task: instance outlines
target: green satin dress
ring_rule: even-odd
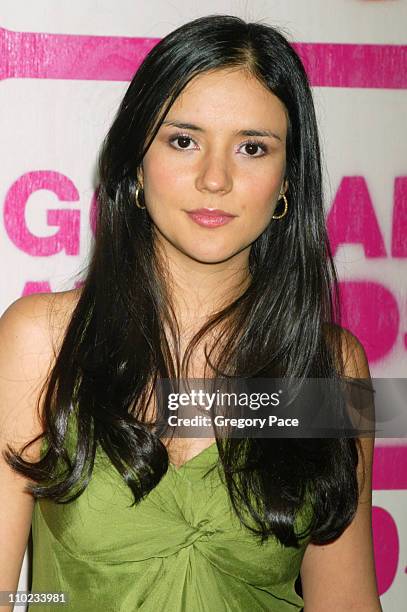
[[[302,539],[300,548],[283,547],[274,536],[262,545],[240,522],[232,510],[226,489],[216,468],[205,477],[205,471],[218,460],[218,450],[215,442],[177,469],[172,465],[156,487],[137,505],[130,507],[133,498],[131,491],[102,450],[98,446],[93,475],[83,494],[69,504],[58,504],[47,499],[35,501],[32,525],[33,551],[32,592],[65,592],[69,603],[35,604],[28,607],[29,612],[49,612],[56,609],[77,612],[164,612],[289,612],[302,609],[304,604],[294,587],[309,536]],[[310,505],[304,505],[295,522],[297,534],[306,527],[310,518]]]

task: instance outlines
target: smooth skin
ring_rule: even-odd
[[[154,223],[156,242],[166,257],[174,283],[173,295],[178,307],[176,312],[183,329],[190,326],[196,328],[212,312],[215,304],[230,299],[240,284],[248,282],[248,262],[251,245],[269,224],[281,193],[285,192],[288,186],[285,180],[287,117],[284,105],[257,80],[241,69],[213,71],[199,75],[191,80],[172,106],[144,158],[138,178],[144,189],[147,210]],[[217,208],[238,216],[226,225],[209,229],[198,225],[188,217],[186,211],[202,207]],[[237,133],[246,130],[269,130],[270,136],[250,136]],[[188,128],[176,127],[173,123],[192,126]]]
[[[251,245],[271,221],[279,196],[290,188],[285,179],[287,119],[285,108],[279,100],[252,76],[240,69],[215,71],[194,77],[173,105],[144,158],[138,177],[145,190],[146,206],[154,224],[156,244],[167,260],[172,278],[173,296],[184,344],[216,307],[228,300],[249,281],[248,260]],[[39,389],[54,361],[53,344],[57,350],[65,328],[79,295],[79,289],[66,292],[26,296],[15,301],[0,318],[0,451],[7,442],[20,446],[42,431],[35,407]],[[371,519],[371,476],[374,439],[362,439],[366,461],[366,482],[355,519],[341,537],[328,546],[307,545],[301,569],[305,612],[321,612],[380,611],[374,566]],[[31,523],[33,500],[23,489],[25,481],[8,467],[0,456],[0,488],[3,493],[0,509],[0,590],[16,590]],[[351,333],[344,331],[344,353],[347,362],[346,373],[351,376],[369,377],[369,368],[363,347]],[[189,218],[185,211],[201,207],[216,207],[237,215],[230,224],[213,229],[203,228]],[[181,457],[183,462],[202,451],[202,443],[190,445]],[[269,135],[252,137],[238,132],[267,130]],[[51,320],[48,307],[53,300],[58,307]],[[39,446],[38,442],[30,454],[33,459],[38,458]],[[198,356],[197,367],[199,372],[202,356]]]

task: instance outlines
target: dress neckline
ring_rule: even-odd
[[[192,464],[199,462],[203,458],[204,458],[206,454],[218,449],[215,441],[198,453],[177,467],[176,465],[169,461],[169,465],[174,472],[180,472],[187,468]]]

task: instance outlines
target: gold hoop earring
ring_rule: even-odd
[[[135,193],[135,198],[136,206],[140,208],[141,209],[145,209],[146,207],[139,204],[138,198],[140,190],[140,189],[142,190],[141,186],[138,185],[136,188]]]
[[[281,197],[284,201],[284,211],[279,215],[273,215],[272,218],[275,219],[280,219],[285,216],[288,210],[288,202],[286,197],[285,194],[282,194],[278,201],[282,200],[281,199]]]

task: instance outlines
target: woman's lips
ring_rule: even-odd
[[[200,225],[208,228],[221,226],[226,224],[233,220],[234,216],[226,214],[210,212],[187,212],[188,216],[196,223]]]

